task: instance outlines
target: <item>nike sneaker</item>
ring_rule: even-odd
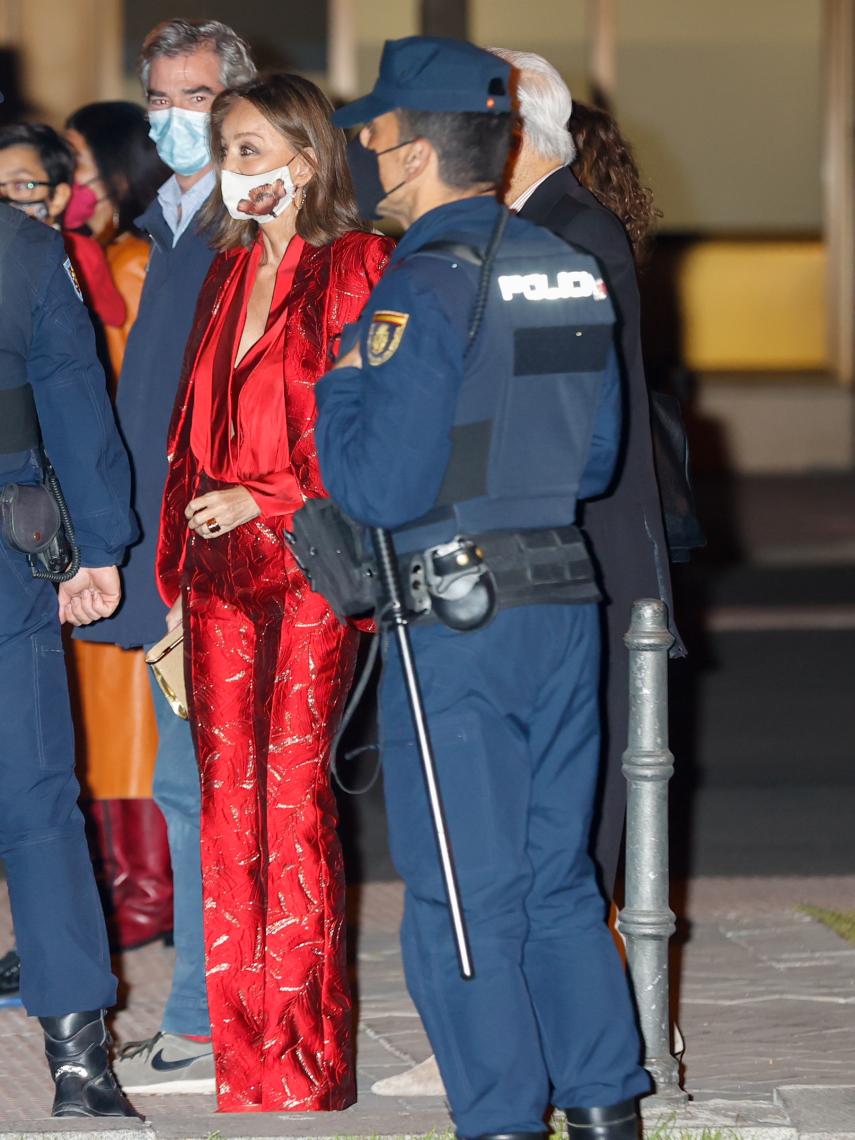
[[[128,1043],[118,1052],[113,1069],[125,1093],[150,1094],[182,1093],[187,1094],[214,1094],[215,1088],[213,1049],[211,1043],[200,1043],[175,1034],[159,1032],[150,1039]]]
[[[0,958],[0,996],[7,997],[17,994],[19,990],[21,964],[16,951],[12,949]]]

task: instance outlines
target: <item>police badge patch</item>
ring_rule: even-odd
[[[389,361],[400,345],[410,314],[394,311],[378,311],[373,314],[367,338],[368,363],[373,366],[381,365]]]
[[[83,295],[80,287],[76,273],[68,256],[63,263],[63,267],[69,279],[80,302],[84,301]]]

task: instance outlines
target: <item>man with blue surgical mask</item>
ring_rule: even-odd
[[[213,46],[201,45],[193,51],[181,51],[178,44],[175,53],[155,55],[151,60],[144,80],[151,128],[149,133],[163,162],[175,172],[157,194],[167,224],[172,231],[173,246],[177,244],[196,212],[215,184],[209,145],[210,108],[216,95],[225,88],[221,78],[221,61]]]
[[[165,220],[172,232],[172,246],[177,244],[214,185],[209,138],[209,126],[212,102],[227,85],[222,80],[222,62],[213,41],[201,37],[195,49],[183,40],[184,24],[198,33],[215,22],[198,25],[175,19],[148,34],[140,59],[140,76],[146,90],[150,131],[158,154],[174,173],[156,194]]]
[[[211,105],[220,91],[252,78],[255,69],[244,41],[222,22],[173,19],[156,26],[143,41],[138,68],[149,111],[151,134],[161,158],[174,172],[137,224],[152,239],[152,252],[135,325],[129,336],[118,388],[117,411],[134,468],[134,505],[143,534],[124,567],[125,601],[118,613],[88,639],[129,647],[150,646],[164,636],[166,610],[155,586],[154,561],[166,464],[166,436],[198,293],[215,254],[196,225],[198,212],[216,184],[207,137]],[[124,1085],[139,1092],[165,1093],[214,1092],[214,1072],[205,981],[199,834],[200,796],[197,765],[189,724],[175,715],[163,695],[153,686],[159,738],[153,793],[166,819],[174,881],[174,939],[176,955],[171,989],[159,1030],[149,1039],[124,1046],[115,1064]]]

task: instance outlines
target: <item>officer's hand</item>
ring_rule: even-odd
[[[115,566],[94,568],[81,568],[70,581],[58,585],[59,618],[61,623],[67,622],[75,626],[82,626],[111,615],[116,609],[121,599],[121,584],[118,570]]]
[[[260,510],[252,495],[245,487],[237,486],[206,493],[190,501],[185,510],[185,516],[188,520],[188,527],[200,537],[206,539],[216,538],[255,518],[260,514]]]
[[[171,632],[177,627],[181,625],[183,620],[183,606],[182,597],[180,594],[176,600],[170,608],[166,616],[166,620],[167,632]]]
[[[347,353],[338,359],[333,367],[333,370],[346,367],[351,367],[362,368],[362,358],[358,341]]]

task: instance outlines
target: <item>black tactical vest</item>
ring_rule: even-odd
[[[525,239],[503,240],[493,262],[482,323],[467,359],[453,427],[453,451],[434,510],[394,532],[397,550],[415,550],[448,540],[455,535],[563,526],[574,522],[580,481],[587,459],[603,378],[617,366],[613,345],[614,311],[596,262],[545,231]],[[479,262],[479,252],[445,241],[414,254]],[[477,267],[467,270],[477,279]]]

